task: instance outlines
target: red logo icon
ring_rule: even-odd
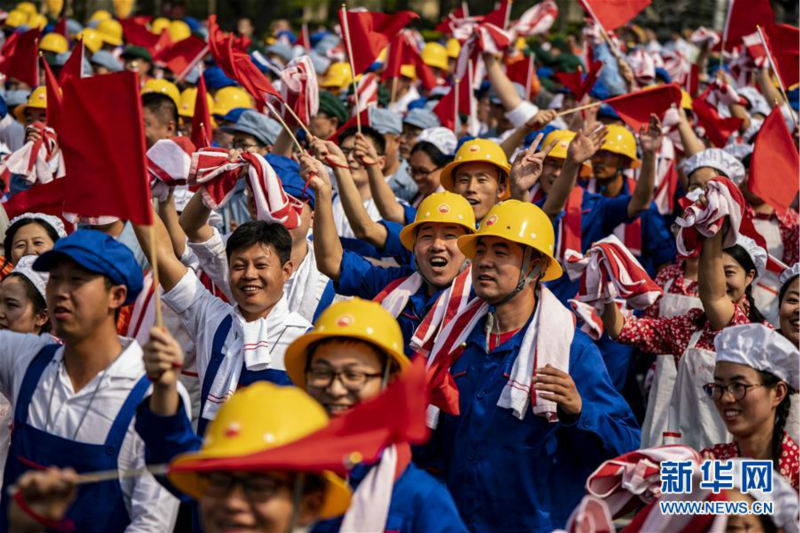
[[[485,222],[486,227],[487,226],[490,226],[497,222],[497,215],[492,215],[492,216],[488,218]]]
[[[449,212],[450,210],[450,208],[448,204],[442,204],[438,206],[438,211],[443,214],[445,214]]]
[[[337,326],[342,327],[346,327],[352,324],[354,320],[352,316],[350,315],[341,315],[337,320]]]

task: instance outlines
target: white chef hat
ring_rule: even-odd
[[[766,117],[770,114],[771,109],[767,102],[766,98],[754,87],[746,87],[736,88],[738,94],[742,97],[746,99],[749,105],[749,113],[760,113]]]
[[[18,274],[24,277],[33,284],[36,289],[41,295],[44,300],[45,297],[45,291],[47,282],[49,278],[49,273],[45,272],[37,271],[32,268],[33,263],[39,258],[35,255],[27,255],[20,258],[17,264],[11,274]]]
[[[779,282],[781,289],[785,286],[784,285],[796,277],[800,276],[800,263],[795,263],[790,267],[785,269],[781,274],[779,278]]]
[[[10,227],[17,222],[24,219],[35,219],[46,223],[62,238],[67,236],[67,234],[63,222],[58,217],[42,213],[34,212],[26,212],[15,217],[9,221],[8,227]]]
[[[777,528],[789,533],[800,533],[800,521],[798,517],[799,508],[797,494],[789,482],[775,470],[773,474],[771,491],[767,492],[750,488],[747,494],[757,501],[766,502],[773,502],[774,514],[769,516]],[[749,460],[745,458],[733,458],[733,478],[736,488],[742,491],[742,476],[745,462]]]
[[[686,175],[688,176],[700,167],[709,167],[716,170],[734,182],[737,186],[741,184],[744,179],[746,171],[743,165],[737,158],[723,150],[718,148],[709,148],[697,153],[685,160],[683,164],[683,169]]]
[[[425,141],[431,143],[445,155],[451,156],[455,153],[458,142],[454,134],[450,129],[443,127],[434,127],[425,129],[417,136],[417,142]]]
[[[774,375],[787,383],[794,390],[800,389],[800,353],[797,347],[780,333],[761,324],[752,323],[724,328],[715,338],[716,362],[728,362],[745,365],[760,371],[764,371]]]
[[[766,269],[767,260],[768,256],[766,250],[750,237],[742,234],[737,234],[736,242],[735,244],[742,247],[747,253],[751,259],[756,269],[756,279],[763,275]]]

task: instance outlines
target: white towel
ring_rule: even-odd
[[[742,222],[745,203],[741,193],[733,182],[723,177],[716,177],[708,182],[705,189],[706,206],[695,203],[686,208],[683,216],[676,219],[676,224],[681,228],[676,239],[678,253],[690,257],[695,251],[696,246],[691,243],[697,239],[685,233],[695,231],[707,238],[715,235],[721,228],[726,217],[729,221],[729,228],[723,239],[723,247],[727,248],[734,245]]]
[[[385,529],[395,477],[398,457],[396,447],[392,445],[383,451],[380,462],[374,466],[360,484],[352,496],[350,506],[345,514],[339,531],[355,533],[382,533]]]
[[[398,317],[407,304],[410,297],[417,292],[422,286],[424,282],[423,278],[417,271],[409,276],[397,280],[389,285],[373,299],[395,317]]]

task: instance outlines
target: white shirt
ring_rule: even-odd
[[[223,345],[224,359],[211,386],[209,398],[216,401],[207,401],[201,416],[210,420],[214,418],[219,407],[237,388],[243,362],[248,370],[262,370],[257,363],[251,365],[243,355],[244,336],[237,325],[243,320],[238,309],[216,297],[206,289],[193,271],[189,270],[174,287],[163,295],[163,299],[181,318],[186,329],[195,341],[197,371],[199,382],[203,383],[212,356],[213,340],[218,327],[227,316],[234,314],[233,323]],[[258,339],[266,342],[269,357],[268,368],[284,370],[283,357],[286,349],[293,340],[307,331],[312,325],[299,314],[289,311],[284,295],[265,318],[266,338]]]
[[[337,233],[342,238],[349,238],[354,239],[355,235],[347,218],[340,196],[337,193],[332,200],[332,208],[334,221]],[[371,198],[363,201],[363,205],[372,221],[378,221],[382,218],[373,198]]]
[[[398,113],[403,115],[408,111],[408,106],[411,102],[420,98],[420,95],[415,86],[411,86],[405,94],[394,101],[388,104],[387,109],[393,113]]]
[[[132,389],[144,373],[141,348],[135,340],[119,337],[124,350],[105,372],[100,373],[78,392],[74,392],[70,378],[63,363],[63,346],[57,350],[52,361],[44,370],[30,403],[27,421],[32,427],[66,439],[72,439],[77,429],[75,441],[90,444],[103,444],[115,418]],[[125,504],[131,520],[125,532],[148,532],[159,533],[172,530],[177,514],[178,500],[159,484],[151,474],[120,480]],[[30,363],[42,347],[53,342],[49,337],[0,331],[0,393],[11,399],[12,406],[16,404],[24,376]],[[145,467],[145,444],[134,429],[135,419],[129,426],[118,456],[118,467],[120,472]],[[183,387],[179,388],[186,404],[187,400]],[[50,425],[44,428],[49,417]]]

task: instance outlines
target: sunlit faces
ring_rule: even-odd
[[[261,243],[257,243],[249,247],[233,250],[230,256],[229,264],[230,286],[232,294],[246,320],[254,320],[265,315],[281,298],[284,284],[291,274],[292,269],[291,260],[282,265],[279,255],[273,246]]]
[[[731,300],[735,303],[739,303],[745,295],[746,290],[753,280],[755,275],[753,271],[748,272],[729,254],[723,252],[723,266],[725,275],[726,291]]]
[[[475,256],[472,260],[472,274],[473,286],[477,296],[491,304],[501,300],[513,292],[519,281],[522,267],[524,252],[523,246],[498,237],[488,236],[478,239]]]
[[[618,171],[623,165],[627,158],[618,154],[605,150],[600,150],[591,157],[594,178],[601,180],[614,178]]]
[[[800,345],[800,278],[795,277],[795,279],[789,283],[788,287],[785,291],[779,307],[780,332],[796,346]]]
[[[54,243],[47,231],[40,223],[34,221],[18,228],[14,234],[11,245],[11,249],[6,251],[12,264],[16,265],[20,258],[27,255],[39,255],[53,248]]]
[[[166,123],[148,108],[144,107],[142,111],[145,133],[146,146],[149,148],[159,140],[168,138],[172,136],[174,132],[174,128],[170,128],[170,123]]]
[[[507,181],[498,168],[492,164],[480,162],[469,162],[457,166],[453,172],[453,192],[461,195],[468,201],[473,208],[477,220],[481,220],[498,201],[501,196],[506,192]]]
[[[409,173],[416,184],[421,197],[425,197],[436,191],[440,185],[440,181],[441,169],[437,167],[428,154],[419,149],[411,154],[409,161]]]
[[[543,163],[542,173],[539,180],[543,194],[549,194],[553,185],[560,175],[564,162],[562,159],[551,157],[546,157]]]
[[[723,387],[733,386],[734,392],[738,387],[738,393],[725,390],[719,399],[714,399],[715,405],[729,432],[739,439],[758,433],[771,433],[774,426],[775,410],[789,391],[783,381],[774,386],[767,386],[763,384],[762,377],[758,371],[749,366],[728,362],[719,362],[715,365],[714,374],[714,383]]]
[[[47,322],[48,316],[46,311],[37,312],[31,292],[35,291],[26,280],[19,275],[9,275],[0,284],[0,330],[9,330],[14,332],[38,334]]]
[[[414,246],[414,253],[417,266],[424,279],[439,289],[448,286],[458,274],[463,266],[466,259],[464,255],[457,246],[457,239],[466,233],[466,229],[462,226],[454,224],[430,223],[419,226]]]

